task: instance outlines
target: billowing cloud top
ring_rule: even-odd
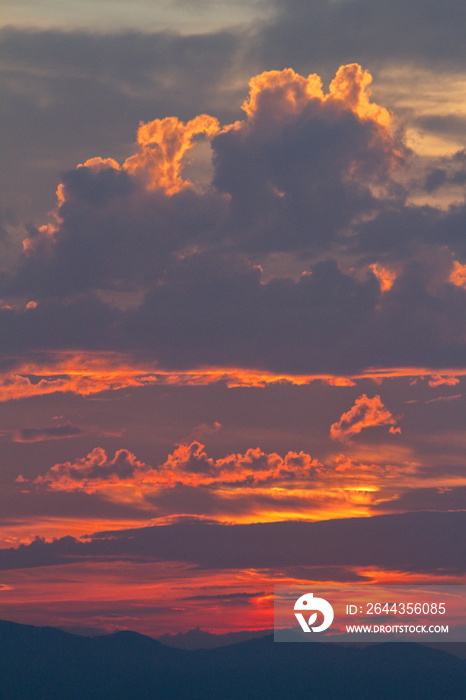
[[[330,427],[330,437],[335,440],[346,442],[366,428],[386,425],[390,425],[393,430],[396,420],[388,409],[383,405],[379,395],[369,398],[365,393],[356,400],[353,407],[347,412],[343,414],[339,420]]]
[[[172,116],[139,125],[136,152],[120,164],[112,158],[92,158],[63,175],[54,222],[29,230],[17,268],[3,273],[1,293],[5,301],[0,311],[3,352],[17,365],[65,351],[82,352],[91,360],[97,353],[128,353],[165,369],[237,368],[290,374],[350,375],[372,368],[443,368],[464,366],[465,332],[464,241],[460,234],[466,217],[464,205],[441,209],[409,203],[409,186],[403,183],[403,169],[411,157],[392,113],[370,100],[371,75],[357,64],[340,66],[326,93],[318,75],[303,77],[290,68],[265,72],[251,79],[249,97],[243,102],[244,119],[224,126],[206,113],[184,122]],[[211,183],[191,181],[182,174],[188,152],[195,172],[198,140],[209,140],[213,154]],[[456,158],[455,178],[463,161]]]
[[[193,442],[190,445],[179,445],[161,466],[154,468],[140,461],[130,451],[122,449],[117,451],[113,458],[109,458],[103,448],[96,448],[84,458],[62,464],[55,465],[44,475],[36,478],[35,483],[56,490],[71,490],[81,489],[91,493],[96,491],[111,492],[114,486],[137,486],[141,489],[153,490],[162,487],[172,487],[178,485],[246,485],[253,486],[273,481],[277,482],[297,479],[308,480],[322,465],[308,454],[290,452],[283,457],[276,454],[266,454],[258,448],[249,450],[244,454],[234,454],[215,460],[208,456],[201,443]]]

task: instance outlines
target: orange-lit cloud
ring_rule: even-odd
[[[392,121],[392,117],[388,110],[370,101],[371,93],[368,86],[372,83],[372,76],[367,70],[363,70],[359,64],[353,63],[339,68],[329,88],[328,100],[342,102],[345,107],[351,109],[362,119],[371,120],[383,127],[388,128]]]
[[[304,386],[318,380],[332,386],[354,386],[358,380],[368,378],[379,383],[386,378],[431,376],[434,383],[441,376],[443,384],[454,385],[458,383],[457,376],[466,375],[466,369],[443,370],[441,375],[437,375],[429,368],[406,367],[371,370],[346,377],[332,376],[320,374],[289,374],[260,370],[229,367],[201,367],[197,369],[181,371],[170,371],[159,367],[154,363],[143,362],[128,354],[113,352],[53,352],[46,356],[50,359],[39,362],[32,359],[17,362],[15,369],[0,371],[0,402],[50,394],[71,392],[78,395],[89,396],[106,391],[117,391],[123,388],[142,387],[152,384],[174,386],[206,386],[220,382],[229,387],[264,387],[275,384],[287,384],[297,386]]]
[[[49,394],[71,392],[79,395],[86,396],[109,390],[116,390],[126,387],[144,386],[155,382],[156,378],[143,368],[134,367],[129,358],[117,353],[59,353],[52,356],[49,362],[39,363],[32,361],[19,362],[15,370],[0,373],[0,401],[5,401]]]
[[[454,386],[458,384],[460,380],[454,376],[449,376],[433,375],[427,384],[431,387],[435,387],[443,385]]]
[[[369,120],[386,129],[392,124],[392,117],[388,110],[370,101],[371,92],[368,88],[372,81],[372,75],[358,64],[354,63],[339,68],[329,87],[329,93],[325,95],[322,89],[322,79],[316,74],[311,74],[306,78],[298,74],[290,68],[265,72],[252,78],[249,84],[250,90],[248,99],[243,103],[242,108],[249,117],[253,118],[262,111],[270,113],[273,105],[272,119],[282,119],[288,115],[298,115],[312,99],[323,103],[327,102],[338,108],[352,110],[361,120]]]
[[[128,629],[152,636],[168,632],[172,634],[199,627],[218,633],[237,630],[273,628],[273,588],[278,582],[285,586],[331,583],[372,583],[381,585],[464,584],[464,575],[453,572],[422,573],[373,566],[279,566],[267,568],[233,568],[226,571],[190,566],[179,562],[105,561],[86,561],[2,572],[2,610],[5,617],[26,624],[51,625],[73,629],[79,627],[81,632],[87,627],[90,633]]]
[[[372,583],[379,585],[432,585],[433,579],[432,573],[415,572],[391,570],[386,570],[369,567],[355,567],[354,572],[365,578]],[[439,571],[435,575],[435,584],[464,585],[464,575],[460,572]]]
[[[347,412],[343,414],[339,420],[330,427],[330,437],[341,442],[346,442],[366,428],[385,425],[395,426],[397,420],[385,406],[378,395],[371,398],[364,394],[357,399],[354,406]]]
[[[403,583],[464,583],[464,562],[460,541],[464,530],[464,513],[417,513],[315,523],[265,523],[243,526],[189,520],[169,525],[95,534],[77,541],[72,537],[49,543],[38,541],[29,546],[0,553],[2,568],[2,605],[7,617],[37,624],[77,624],[101,624],[111,630],[126,627],[150,633],[186,629],[200,625],[217,630],[260,626],[264,608],[271,615],[271,593],[273,585],[324,581],[390,584]],[[237,600],[243,600],[245,606],[237,610]],[[383,546],[374,547],[374,542],[383,542]],[[421,546],[427,540],[430,547]]]
[[[442,396],[427,400],[424,402],[427,404],[440,401],[450,401],[455,400],[461,398],[462,394],[455,394],[457,395]]]
[[[156,120],[140,125],[137,134],[138,151],[126,159],[121,166],[114,158],[93,157],[76,166],[76,175],[87,170],[96,178],[108,176],[107,183],[113,178],[122,182],[129,182],[141,192],[148,195],[157,191],[169,196],[192,186],[191,182],[182,178],[183,160],[187,153],[195,144],[195,137],[202,134],[210,138],[220,131],[220,124],[216,118],[202,113],[186,123],[174,116]],[[71,201],[79,200],[69,183],[59,183],[56,191],[57,207],[52,213],[55,221],[38,227],[32,235],[23,240],[23,250],[26,256],[31,256],[35,253],[53,256],[54,248],[60,239],[63,225],[62,206]],[[133,202],[134,211],[126,212],[133,220],[137,220],[139,203]]]
[[[319,379],[340,385],[352,385],[351,379],[324,377],[317,375],[291,375],[263,371],[234,368],[200,368],[196,370],[180,371],[169,371],[158,368],[156,364],[141,362],[131,356],[120,353],[68,353],[51,353],[49,361],[40,363],[32,361],[18,362],[18,366],[12,371],[0,372],[0,401],[5,401],[49,394],[71,392],[78,395],[87,396],[110,390],[115,391],[123,388],[147,386],[151,384],[189,386],[203,386],[223,382],[229,387],[264,387],[270,384],[281,383],[302,386]]]
[[[280,71],[276,70],[266,71],[252,78],[249,83],[250,92],[247,100],[243,103],[242,108],[250,118],[254,118],[264,110],[274,119],[281,119],[287,115],[296,115],[313,99],[324,101],[325,97],[322,88],[322,80],[317,74],[311,74],[306,78],[298,74],[291,67]],[[270,109],[272,102],[274,110]]]
[[[201,114],[185,123],[175,116],[171,116],[141,124],[137,132],[138,150],[120,165],[114,158],[93,157],[78,165],[77,170],[85,168],[98,175],[105,171],[131,175],[144,190],[151,191],[159,190],[168,195],[172,195],[192,185],[191,181],[182,178],[183,160],[188,152],[195,144],[195,137],[204,134],[208,139],[229,131],[247,131],[257,118],[265,119],[260,129],[271,130],[276,124],[281,129],[290,119],[295,120],[310,107],[325,109],[325,116],[318,117],[324,122],[334,120],[336,114],[349,111],[361,121],[374,125],[374,133],[368,136],[364,147],[379,152],[379,157],[389,165],[400,160],[402,153],[390,134],[392,116],[388,110],[372,102],[369,87],[373,77],[357,63],[339,67],[326,95],[323,91],[321,78],[314,73],[305,78],[290,68],[264,72],[252,78],[249,84],[250,92],[242,107],[247,116],[246,120],[222,126],[216,118],[207,114]],[[55,211],[56,224],[42,225],[23,242],[24,251],[29,254],[38,250],[51,252],[60,234],[60,228],[63,223],[60,213]],[[360,163],[357,154],[346,167],[350,176],[367,167],[366,157]],[[58,209],[71,198],[68,186],[61,182],[57,189]],[[281,198],[286,194],[271,181],[269,185]]]
[[[466,289],[466,265],[460,263],[454,260],[452,270],[449,277],[449,281],[456,286],[461,287]]]
[[[73,536],[78,538],[101,529],[109,530],[119,530],[123,527],[138,527],[152,524],[151,516],[141,511],[139,518],[117,519],[113,520],[107,517],[102,517],[98,514],[93,518],[71,514],[67,517],[53,517],[49,515],[26,517],[2,525],[2,530],[0,534],[0,550],[10,547],[16,547],[34,542],[38,537],[49,541],[66,536]]]
[[[108,458],[106,452],[101,448],[97,447],[84,458],[78,459],[74,463],[68,462],[54,465],[45,476],[38,476],[33,483],[46,485],[52,489],[70,491],[77,489],[92,493],[103,485],[119,485],[129,481],[143,480],[145,474],[153,470],[150,466],[140,461],[131,453],[127,450],[122,449],[117,451],[113,458]],[[23,483],[24,479],[20,475],[17,479]]]
[[[356,383],[352,379],[344,377],[333,377],[327,378],[322,380],[322,382],[330,386],[347,387],[352,386],[356,386]]]
[[[393,166],[408,157],[401,129],[393,129],[391,112],[372,101],[370,73],[355,63],[340,67],[327,90],[317,75],[302,76],[290,68],[265,72],[252,78],[242,120],[226,125],[205,113],[185,122],[173,115],[140,125],[135,152],[120,164],[112,158],[90,158],[62,175],[55,222],[30,228],[16,268],[3,275],[1,320],[13,351],[52,352],[60,348],[134,350],[157,363],[157,368],[188,369],[162,381],[193,382],[225,381],[247,386],[269,382],[261,368],[276,372],[273,381],[308,382],[307,374],[347,387],[356,374],[369,374],[371,367],[406,364],[441,368],[461,366],[463,335],[459,310],[464,297],[462,264],[452,260],[451,214],[406,205],[407,184],[394,179]],[[86,394],[94,390],[87,378],[51,377],[34,381],[20,372],[0,389],[5,398],[68,390]],[[199,137],[209,139],[213,155],[210,168],[198,162],[201,182],[183,172],[183,164]],[[124,370],[119,381],[96,375],[96,391],[124,385]],[[144,371],[139,374],[127,372],[128,386],[153,381]],[[267,259],[274,258],[274,275],[267,274]],[[439,313],[428,313],[434,296]],[[26,304],[27,313],[20,314],[15,304]],[[456,291],[446,282],[450,271]],[[262,329],[253,341],[252,329]]]
[[[24,570],[19,577],[17,572],[3,572],[5,582],[1,587],[3,612],[8,618],[33,624],[85,629],[112,632],[129,629],[150,635],[185,631],[200,626],[218,633],[236,630],[269,628],[273,627],[273,597],[264,593],[273,590],[271,575],[261,571],[236,569],[232,572],[198,569],[180,562],[107,561],[86,562]]]
[[[249,487],[274,481],[279,482],[310,479],[323,465],[303,452],[289,452],[283,458],[276,453],[266,454],[258,448],[249,450],[244,454],[234,454],[215,460],[207,455],[202,444],[197,441],[190,444],[178,446],[162,465],[154,468],[138,460],[135,455],[124,449],[117,451],[111,459],[102,448],[96,448],[84,458],[55,465],[43,476],[36,477],[34,484],[44,485],[53,490],[81,490],[91,493],[102,491],[115,494],[118,486],[118,500],[125,498],[124,486],[131,486],[134,495],[149,490],[180,485],[193,486],[242,484]]]
[[[184,156],[194,145],[195,136],[202,134],[210,137],[218,133],[220,126],[216,118],[203,114],[185,123],[175,117],[168,117],[141,124],[137,133],[137,140],[139,151],[125,160],[122,166],[112,158],[106,158],[94,157],[77,166],[88,168],[97,173],[107,169],[124,170],[136,176],[149,189],[162,189],[168,194],[173,194],[190,185],[189,180],[183,180],[181,176]],[[58,186],[57,195],[59,203],[63,203],[66,199],[66,192],[62,185]]]
[[[343,482],[345,486],[349,487],[352,482],[354,489],[372,491],[378,491],[379,487],[377,483],[380,476],[387,478],[398,475],[406,470],[406,465],[393,464],[386,460],[382,463],[378,462],[365,462],[358,460],[351,456],[342,453],[335,456],[333,460],[334,470],[336,474],[344,474],[347,481]]]
[[[390,512],[397,509],[397,498],[417,484],[417,465],[413,463],[412,455],[399,449],[392,454],[383,447],[357,457],[342,454],[332,457],[324,464],[307,453],[289,451],[283,456],[256,448],[218,458],[211,457],[200,442],[178,445],[163,462],[152,465],[141,460],[128,450],[120,449],[113,456],[101,448],[96,448],[83,458],[56,464],[43,475],[29,481],[22,476],[17,477],[18,490],[37,495],[40,491],[54,493],[54,498],[65,497],[66,493],[85,494],[119,506],[124,517],[128,508],[128,518],[139,512],[142,519],[154,518],[158,522],[169,522],[171,518],[180,516],[209,517],[219,521],[241,523],[286,520],[324,520],[333,518],[367,516],[375,512]],[[439,479],[425,480],[426,487],[434,487]],[[19,526],[11,525],[11,534],[15,536]],[[63,522],[63,533],[67,532],[67,518]],[[445,486],[445,475],[440,481]]]
[[[251,121],[263,112],[273,122],[286,122],[288,116],[296,117],[314,100],[337,109],[351,110],[359,119],[373,122],[384,132],[388,130],[392,122],[392,116],[388,110],[370,101],[372,76],[358,64],[354,63],[340,67],[330,85],[328,94],[323,94],[321,78],[316,74],[310,74],[307,78],[290,69],[266,71],[252,78],[249,83],[250,92],[242,107]],[[201,134],[212,137],[221,131],[221,126],[216,118],[202,113],[185,123],[174,116],[156,120],[140,125],[137,134],[138,152],[126,159],[122,166],[112,158],[93,157],[76,167],[86,167],[97,173],[105,169],[124,170],[136,176],[150,189],[162,188],[167,194],[173,194],[190,185],[189,181],[182,179],[183,158],[194,145],[194,137]],[[63,184],[58,186],[57,194],[60,205],[67,199]],[[222,128],[227,130],[240,128],[245,123],[237,122]],[[43,227],[43,233],[51,234],[50,224]]]
[[[391,289],[396,278],[396,273],[383,266],[379,264],[372,264],[370,267],[371,270],[376,277],[379,283],[382,292],[386,292]]]
[[[123,165],[125,170],[141,178],[149,189],[162,188],[170,195],[189,185],[189,181],[184,181],[181,176],[183,158],[188,150],[194,145],[193,140],[196,135],[203,134],[212,136],[219,131],[220,125],[216,118],[204,114],[196,117],[185,124],[176,117],[169,117],[162,119],[156,119],[139,127],[137,138],[139,146],[139,152],[127,159]]]

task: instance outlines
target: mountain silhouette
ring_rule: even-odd
[[[461,700],[466,698],[466,661],[440,650],[409,643],[383,644],[362,648],[332,644],[274,643],[272,635],[216,649],[187,650],[171,648],[150,637],[128,631],[95,637],[83,637],[48,627],[35,627],[0,620],[0,700],[308,700]]]
[[[165,645],[181,649],[209,649],[226,646],[273,634],[273,630],[238,631],[222,634],[210,633],[198,627],[183,633],[162,635],[156,638]]]

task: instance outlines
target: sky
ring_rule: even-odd
[[[459,0],[352,0],[213,2],[99,0],[84,3],[4,1],[0,42],[2,164],[0,178],[0,618],[92,634],[127,628],[155,636],[199,627],[214,632],[273,627],[273,585],[329,583],[464,583],[466,352],[466,117],[464,53],[466,6]]]

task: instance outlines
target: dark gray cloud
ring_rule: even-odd
[[[109,168],[94,172],[86,166],[64,174],[63,183],[66,199],[58,209],[61,219],[54,241],[36,229],[30,229],[28,241],[34,248],[33,254],[23,255],[19,269],[11,282],[5,282],[11,294],[26,294],[38,296],[65,296],[98,288],[121,291],[136,289],[157,281],[176,252],[189,244],[197,245],[215,238],[215,232],[225,208],[223,200],[214,192],[199,196],[191,190],[185,190],[169,196],[162,192],[145,192],[127,172]]]
[[[435,168],[431,169],[426,178],[425,185],[426,192],[433,192],[446,185],[453,185],[464,186],[466,183],[466,152],[464,149],[459,151],[452,156],[439,159]],[[466,124],[466,119],[462,125],[462,133],[464,133]]]
[[[261,255],[278,251],[291,251],[312,256],[335,247],[352,247],[348,236],[353,220],[375,215],[386,203],[386,196],[393,207],[395,192],[402,201],[403,192],[390,178],[394,164],[402,162],[407,153],[400,138],[392,137],[387,130],[388,113],[368,101],[365,90],[370,79],[358,66],[352,65],[339,71],[331,88],[330,100],[325,98],[318,85],[290,71],[268,74],[251,85],[251,97],[245,108],[248,118],[212,138],[214,162],[213,188],[201,193],[188,189],[165,192],[154,158],[158,148],[165,156],[167,169],[176,163],[166,148],[173,126],[156,122],[159,135],[151,125],[139,128],[139,151],[120,168],[115,161],[95,162],[64,173],[60,187],[57,224],[29,230],[19,268],[10,286],[7,281],[4,288],[9,294],[64,295],[97,288],[126,290],[157,281],[169,263],[186,248],[193,250],[218,246]],[[177,138],[188,140],[189,125],[177,124]],[[374,196],[372,190],[383,185],[385,197]]]
[[[2,330],[2,337],[0,341],[1,352],[5,357],[5,370],[13,370],[19,361],[13,357],[25,358],[30,350],[64,349],[72,347],[77,348],[86,346],[92,349],[102,349],[111,345],[111,326],[119,317],[118,311],[93,296],[82,296],[77,298],[61,301],[57,298],[40,305],[35,309],[21,310],[13,308],[0,308],[0,326]],[[46,362],[46,355],[37,358],[39,365]]]
[[[22,428],[15,432],[12,438],[14,442],[39,442],[49,440],[54,440],[68,438],[79,437],[85,434],[85,430],[77,426],[68,423],[64,425],[42,428]]]
[[[262,59],[267,61],[269,66],[280,67],[291,64],[303,70],[311,63],[321,66],[329,61],[344,63],[354,60],[377,65],[388,62],[402,65],[406,63],[463,68],[463,34],[466,23],[466,8],[462,0],[447,0],[440,5],[436,0],[385,0],[379,3],[368,0],[316,0],[311,3],[304,1],[275,0],[274,4],[278,11],[278,17],[263,30],[257,51]]]
[[[463,30],[466,22],[464,4],[459,0],[447,0],[440,8],[436,0],[387,0],[377,3],[367,0],[292,2],[270,2],[262,22],[259,17],[248,26],[182,36],[173,32],[127,31],[98,33],[82,31],[38,30],[10,27],[0,30],[2,90],[0,116],[3,153],[8,166],[2,174],[1,188],[6,204],[36,222],[51,208],[59,172],[96,154],[121,158],[128,155],[135,123],[174,114],[185,120],[203,111],[216,115],[225,123],[237,118],[248,78],[261,71],[292,66],[306,74],[315,70],[322,71],[326,80],[331,78],[339,64],[357,61],[374,70],[386,63],[429,64],[436,68],[463,68]],[[452,133],[458,131],[458,124],[445,125]]]
[[[206,110],[227,122],[237,117],[244,88],[233,82],[232,66],[241,71],[241,34],[233,31],[187,36],[165,33],[124,32],[101,34],[53,30],[46,31],[5,28],[0,31],[2,98],[0,106],[0,134],[4,167],[0,170],[2,204],[18,214],[20,220],[40,221],[52,207],[60,172],[95,155],[109,156],[122,159],[131,153],[134,131],[138,122],[175,114],[184,120]],[[245,85],[252,70],[245,69]]]
[[[374,213],[382,204],[372,195],[370,187],[388,181],[391,152],[373,120],[364,121],[348,109],[342,109],[334,103],[311,100],[296,119],[287,114],[281,123],[275,123],[271,110],[281,108],[287,97],[270,88],[270,96],[264,98],[264,104],[244,127],[222,133],[213,139],[215,173],[214,185],[231,196],[232,227],[240,248],[248,252],[295,251],[330,249],[355,217]]]
[[[312,274],[304,276],[297,282],[287,279],[274,279],[262,285],[258,271],[246,266],[232,268],[221,259],[194,258],[184,261],[171,282],[148,293],[142,306],[131,315],[126,334],[136,339],[138,347],[146,348],[171,367],[208,364],[231,366],[261,367],[276,371],[350,373],[369,366],[462,366],[464,351],[461,335],[464,331],[466,295],[463,289],[444,283],[436,290],[430,289],[431,276],[421,264],[407,265],[389,293],[382,294],[372,274],[360,281],[340,271],[334,261],[319,263],[312,268]]]
[[[19,71],[36,66],[53,74],[68,73],[76,77],[85,76],[116,82],[120,88],[127,87],[152,86],[168,75],[174,83],[183,76],[191,93],[195,95],[195,87],[187,81],[188,73],[204,77],[204,90],[214,93],[222,71],[229,72],[232,54],[239,46],[241,35],[233,30],[201,34],[182,35],[168,32],[148,33],[134,31],[109,33],[94,33],[82,31],[38,30],[8,27],[0,31],[2,54],[7,66],[13,66]]]
[[[128,503],[122,504],[104,500],[96,495],[79,492],[68,493],[47,491],[39,493],[35,488],[30,489],[23,483],[10,483],[2,483],[0,498],[2,517],[1,525],[6,529],[10,524],[15,526],[22,525],[29,526],[31,534],[37,531],[37,520],[52,518],[67,519],[71,517],[90,520],[94,525],[89,525],[89,529],[95,527],[96,520],[105,523],[109,520],[147,522],[148,512],[137,506]]]
[[[100,560],[180,561],[209,569],[227,569],[244,568],[265,569],[302,566],[373,566],[404,571],[435,573],[447,570],[464,571],[464,537],[466,522],[466,512],[430,513],[416,513],[316,522],[282,522],[245,525],[224,525],[191,521],[170,525],[96,534],[81,542],[72,537],[65,537],[50,543],[39,540],[17,548],[0,550],[0,569],[4,570],[54,565],[87,559]]]
[[[171,367],[208,364],[230,366],[262,367],[279,371],[306,371],[312,366],[323,370],[351,364],[353,355],[347,354],[348,346],[357,341],[357,328],[363,334],[379,297],[379,289],[374,277],[360,283],[341,273],[333,261],[317,264],[312,275],[304,276],[297,283],[289,279],[276,279],[262,285],[259,271],[246,264],[209,256],[188,259],[176,270],[170,283],[148,293],[143,305],[130,316],[127,331],[141,348],[150,349]]]
[[[389,292],[381,293],[377,280],[371,273],[360,279],[345,273],[331,260],[313,265],[312,272],[296,281],[285,277],[262,283],[259,270],[242,258],[206,254],[191,256],[176,263],[163,283],[148,291],[142,304],[135,309],[119,310],[90,295],[63,302],[54,299],[40,302],[37,308],[25,310],[4,309],[0,311],[3,353],[8,354],[67,349],[129,351],[140,357],[159,361],[163,367],[178,369],[211,365],[229,367],[261,368],[279,372],[351,374],[372,367],[428,366],[433,367],[463,367],[466,299],[465,290],[448,282],[445,278],[434,287],[436,259],[431,266],[415,261],[406,265]]]
[[[413,488],[392,501],[390,501],[390,509],[394,511],[401,511],[406,512],[434,510],[449,511],[460,511],[465,509],[466,503],[466,486],[456,487],[455,486],[442,488]],[[375,506],[375,510],[379,510],[383,509],[380,504]]]
[[[466,259],[464,236],[466,206],[458,204],[447,211],[405,205],[406,190],[392,180],[392,171],[410,157],[401,133],[389,134],[387,111],[369,102],[365,90],[371,79],[355,64],[340,70],[326,98],[317,83],[289,71],[266,74],[252,83],[246,119],[212,137],[214,175],[211,186],[203,190],[187,187],[164,190],[159,179],[151,180],[174,128],[178,139],[187,140],[216,127],[189,132],[189,124],[165,122],[163,135],[147,135],[161,127],[160,120],[140,129],[138,152],[120,168],[115,161],[95,161],[63,174],[56,221],[44,227],[30,227],[17,268],[2,273],[0,295],[14,301],[0,309],[1,349],[4,356],[61,350],[108,350],[133,353],[172,369],[206,366],[261,368],[278,372],[351,374],[372,367],[404,366],[455,367],[464,365],[466,289],[450,282],[454,255]],[[70,67],[78,64],[79,47],[98,52],[92,41],[102,40],[102,57],[94,73],[107,79],[113,69],[108,58],[113,38],[70,34]],[[270,254],[292,254],[304,273],[299,279],[281,275],[266,279],[257,265]],[[460,153],[431,172],[427,187],[436,190],[443,182],[461,184],[465,155]],[[8,57],[19,64],[21,55],[30,66],[30,50],[17,32],[3,33]],[[204,40],[218,47],[216,38],[157,36],[169,57],[173,41],[183,54],[184,41],[202,53]],[[62,39],[51,33],[49,47],[42,36],[33,34],[44,69],[50,70]],[[143,74],[154,62],[145,38],[141,44],[152,58],[142,59],[135,49],[140,37],[123,35],[122,42],[136,52]],[[369,265],[387,265],[392,287],[383,289]],[[115,301],[119,293],[140,293],[140,302],[124,308]],[[354,6],[351,1],[330,7],[349,12]],[[34,306],[14,305],[17,298],[39,302]],[[163,164],[172,169],[177,160],[167,154]],[[158,55],[163,71],[169,69]],[[177,172],[172,183],[182,182]]]
[[[451,114],[431,114],[413,119],[413,122],[423,129],[439,134],[452,137],[458,137],[462,139],[466,130],[466,117],[453,113]]]

